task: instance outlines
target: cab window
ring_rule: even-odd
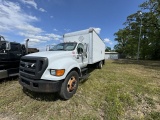
[[[77,47],[77,52],[78,54],[82,54],[84,51],[84,45],[80,43],[79,43]]]
[[[49,51],[58,51],[62,50],[66,51],[70,51],[74,50],[77,44],[78,43],[61,43],[57,45],[56,45],[52,47],[51,47]]]
[[[11,51],[19,51],[20,49],[20,45],[18,44],[11,44]]]

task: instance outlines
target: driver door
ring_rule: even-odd
[[[87,45],[84,44],[84,45],[81,43],[79,43],[77,47],[77,58],[76,56],[77,61],[79,64],[81,68],[86,67],[88,63],[88,59],[86,58],[88,58],[87,51]]]

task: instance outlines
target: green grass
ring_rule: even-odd
[[[9,119],[18,120],[81,120],[121,120],[126,119],[139,120],[158,120],[160,117],[160,62],[156,61],[142,61],[138,62],[133,60],[118,60],[116,61],[106,61],[106,63],[101,70],[97,69],[93,69],[89,78],[85,81],[81,82],[78,89],[76,94],[70,100],[66,101],[61,100],[56,93],[54,94],[34,93],[27,91],[23,92],[22,88],[17,81],[19,79],[11,80],[1,81],[0,86],[0,119],[5,120],[11,120]]]

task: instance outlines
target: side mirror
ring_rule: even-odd
[[[56,45],[49,45],[49,47],[48,51],[53,51],[55,46]]]
[[[85,55],[87,59],[87,50],[88,46],[85,42],[84,47],[84,57]]]
[[[6,42],[6,50],[10,50],[11,48],[11,46],[9,42]]]
[[[78,54],[82,54],[83,53],[83,49],[82,48],[78,48],[78,50],[77,48]]]

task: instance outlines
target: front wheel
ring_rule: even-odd
[[[61,89],[59,95],[60,93],[60,97],[66,100],[70,99],[76,92],[76,91],[78,87],[79,80],[79,76],[77,72],[75,71],[71,71],[67,76],[62,84]]]

